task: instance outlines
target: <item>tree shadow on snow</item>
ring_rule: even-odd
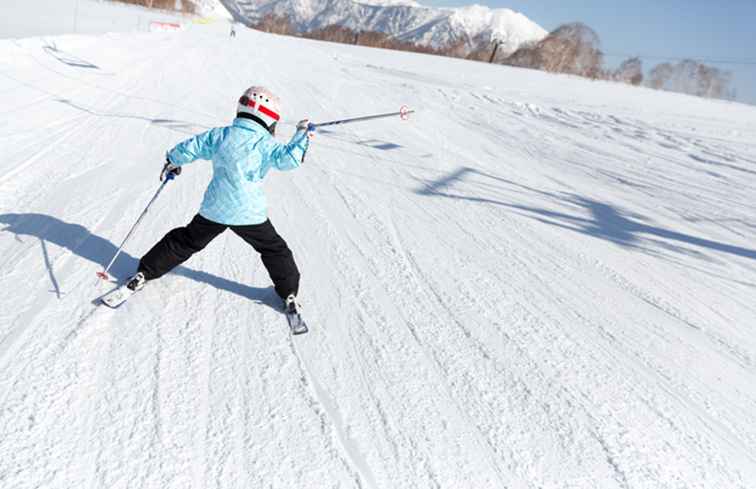
[[[114,255],[117,249],[116,245],[105,239],[92,233],[85,226],[66,222],[52,216],[33,213],[17,214],[0,214],[0,223],[6,225],[1,231],[10,232],[17,236],[29,236],[39,239],[42,247],[45,265],[57,294],[60,298],[60,292],[47,251],[47,243],[52,243],[68,250],[74,254],[104,268]],[[243,284],[205,272],[192,269],[182,265],[174,269],[171,273],[229,292],[276,309],[280,306],[272,287],[260,288]],[[113,276],[122,280],[134,273],[138,264],[138,259],[122,251],[110,271]]]
[[[78,68],[93,69],[99,70],[100,68],[92,63],[69,53],[59,50],[54,42],[52,43],[48,43],[41,49],[46,53],[58,61],[69,66]]]
[[[674,242],[699,248],[705,250],[711,250],[756,261],[756,250],[732,245],[687,234],[652,225],[649,219],[641,215],[628,212],[607,203],[570,193],[559,193],[545,192],[467,167],[462,167],[435,181],[425,181],[415,192],[421,195],[454,199],[497,205],[516,210],[521,214],[540,222],[608,241],[624,247],[637,249],[653,253],[656,248],[706,259],[712,259],[700,251],[673,244]],[[561,205],[581,209],[582,213],[574,214],[531,206],[490,198],[465,195],[451,188],[475,188],[483,193],[498,187],[497,194],[515,190],[528,194],[535,194],[556,202]],[[482,181],[470,182],[471,177],[483,177]],[[500,184],[510,187],[505,190]]]
[[[123,119],[132,119],[146,121],[153,125],[160,126],[173,131],[185,134],[192,135],[208,129],[206,126],[178,120],[158,118],[151,118],[138,115],[128,114],[118,114],[101,112],[81,106],[74,102],[63,98],[57,98],[53,100],[73,108],[92,115],[100,117],[105,117]]]

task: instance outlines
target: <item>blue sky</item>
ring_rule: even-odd
[[[519,11],[549,31],[565,22],[581,21],[594,29],[600,35],[608,66],[615,66],[629,55],[648,56],[642,60],[646,69],[666,60],[656,58],[688,58],[699,59],[718,68],[732,72],[738,100],[756,105],[756,0],[637,0],[633,1],[591,0],[420,0],[422,4],[434,6],[457,6],[473,3],[480,3],[493,8],[504,7]],[[713,60],[746,61],[752,64],[734,64],[714,63]]]

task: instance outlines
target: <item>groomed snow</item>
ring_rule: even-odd
[[[756,107],[458,60],[318,42],[241,30],[230,40],[227,26],[207,25],[176,33],[75,36],[0,42],[0,444],[0,485],[4,488],[474,488],[756,488]],[[292,247],[303,274],[301,297],[311,333],[291,337],[256,254],[232,233],[225,233],[176,271],[151,284],[117,311],[92,303],[108,286],[95,284],[95,272],[103,267],[154,192],[166,149],[193,133],[231,121],[237,96],[251,83],[267,85],[281,95],[286,109],[279,137],[286,140],[300,117],[322,120],[396,110],[404,103],[418,110],[410,121],[384,120],[320,131],[300,171],[273,174],[267,182],[271,219]],[[163,192],[113,270],[122,279],[158,238],[193,217],[211,173],[209,163],[197,161]]]

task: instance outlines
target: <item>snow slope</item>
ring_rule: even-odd
[[[0,42],[0,453],[0,485],[4,488],[550,488],[752,488],[756,486],[756,126],[755,107],[459,60],[316,42],[241,29],[233,40],[225,27],[211,25],[180,33],[77,36]],[[395,110],[404,102],[419,110],[411,121],[384,120],[321,131],[302,169],[272,175],[266,184],[272,221],[288,241],[303,272],[302,301],[312,332],[291,338],[263,268],[252,250],[231,233],[225,233],[183,266],[150,286],[117,311],[98,307],[91,302],[108,288],[94,279],[156,189],[165,150],[195,132],[230,121],[239,91],[254,82],[271,86],[285,102],[284,140],[303,115],[318,121]],[[211,172],[208,163],[197,162],[167,187],[115,266],[115,275],[125,277],[156,239],[194,215]]]

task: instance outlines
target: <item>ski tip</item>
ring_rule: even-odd
[[[307,333],[308,333],[309,330],[307,326],[305,324],[304,326],[298,329],[293,329],[292,332],[293,335],[301,335]]]
[[[100,305],[103,305],[109,308],[113,309],[117,309],[126,302],[128,297],[124,297],[120,295],[113,297],[112,294],[106,294],[106,295],[98,299]]]

